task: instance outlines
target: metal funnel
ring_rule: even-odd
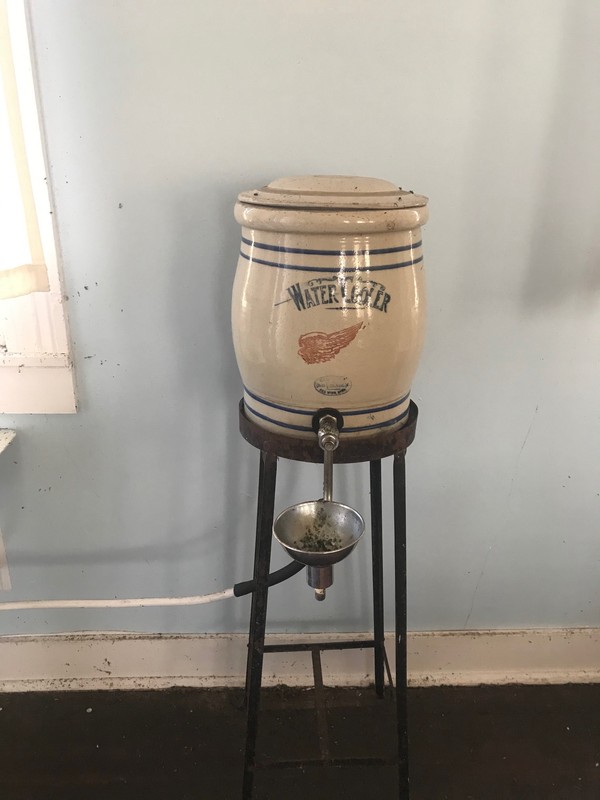
[[[310,586],[314,588],[317,599],[321,600],[325,599],[325,591],[333,582],[332,566],[342,560],[350,554],[364,533],[365,525],[363,518],[355,509],[343,504],[326,500],[301,502],[286,509],[278,515],[273,526],[274,537],[292,558],[308,567],[307,579]]]

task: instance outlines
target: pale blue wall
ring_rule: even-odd
[[[600,608],[600,369],[600,105],[600,7],[596,1],[507,0],[278,2],[34,0],[32,16],[81,407],[76,417],[2,417],[1,426],[18,428],[18,439],[0,459],[1,522],[14,589],[1,599],[210,592],[250,576],[258,456],[237,434],[239,383],[229,331],[229,298],[239,240],[231,209],[237,192],[285,174],[324,172],[372,175],[397,181],[431,197],[431,220],[424,235],[430,303],[429,337],[413,395],[422,409],[418,437],[409,455],[409,547],[410,625],[419,629],[597,625]],[[247,600],[198,609],[32,613],[0,617],[3,632],[43,632],[83,629],[227,631],[246,627]],[[328,602],[316,604],[300,578],[272,593],[271,619],[279,628],[366,629],[370,564],[364,546],[339,570]],[[320,476],[315,469],[283,464],[277,507],[320,494]],[[366,468],[340,470],[339,496],[367,512]]]

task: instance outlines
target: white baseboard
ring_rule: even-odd
[[[0,691],[115,689],[155,689],[176,686],[199,687],[227,687],[243,685],[245,672],[246,636],[241,634],[204,635],[144,634],[109,632],[0,637]],[[580,683],[600,682],[600,628],[502,631],[415,632],[408,635],[409,684],[414,686],[499,684]],[[327,651],[322,656],[325,682],[332,685],[358,686],[372,683],[372,649]],[[295,652],[265,655],[264,684],[312,685],[311,653]],[[312,641],[357,638],[370,638],[370,634],[312,634],[303,636],[271,635],[269,642]],[[388,634],[387,651],[393,666],[393,634]]]

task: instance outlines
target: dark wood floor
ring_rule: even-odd
[[[10,800],[239,800],[244,724],[240,692],[215,690],[171,690],[158,692],[82,692],[7,694],[0,698],[0,799]],[[593,686],[444,688],[410,690],[411,800],[600,800],[600,685]],[[262,771],[257,778],[255,800],[326,800],[396,800],[394,767],[352,767],[336,768],[273,769]],[[385,756],[394,752],[393,706],[389,699],[377,700],[369,689],[328,689],[328,719],[332,756]],[[259,745],[263,755],[277,759],[318,757],[317,725],[310,691],[278,689],[265,691]]]

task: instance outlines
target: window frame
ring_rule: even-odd
[[[49,292],[37,292],[20,297],[0,300],[0,413],[19,414],[74,413],[77,409],[73,366],[70,350],[59,254],[59,248],[49,175],[47,168],[43,122],[37,90],[35,55],[32,43],[28,0],[0,0],[6,10],[28,165],[43,254],[48,276]]]

